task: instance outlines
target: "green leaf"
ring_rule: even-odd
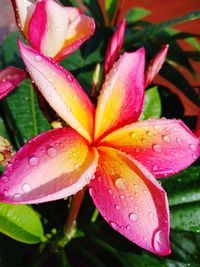
[[[150,89],[145,92],[144,103],[143,110],[140,116],[140,120],[145,120],[151,117],[160,118],[161,114],[161,102],[159,94],[157,87],[156,85],[155,87],[154,87]]]
[[[171,216],[171,228],[174,229],[179,230],[190,231],[198,233],[200,233],[200,202],[196,202],[192,203],[184,204],[176,206],[170,208]]]
[[[35,91],[29,79],[26,79],[21,83],[19,87],[15,89],[12,93],[7,96],[4,101],[4,110],[5,118],[13,135],[13,137],[16,143],[17,148],[21,147],[25,143],[30,139],[39,134],[51,128],[47,120],[44,116],[39,107]]]
[[[172,176],[167,179],[162,179],[162,185],[167,192],[168,194],[168,198],[170,206],[173,206],[185,203],[195,202],[196,201],[200,201],[200,170],[199,166],[193,166],[186,169],[178,174]]]
[[[42,241],[44,238],[43,228],[41,222],[37,213],[30,207],[26,205],[16,205],[10,204],[0,203],[0,232],[1,232],[16,240],[26,243],[31,244],[37,243]]]
[[[147,26],[142,30],[128,35],[126,35],[126,39],[125,41],[126,45],[130,44],[131,45],[133,44],[137,46],[141,44],[141,42],[152,39],[157,35],[163,31],[167,28],[172,26],[186,21],[193,20],[200,18],[200,11],[194,11],[184,16],[175,18],[158,24],[155,24]]]
[[[142,19],[143,18],[148,15],[151,14],[151,11],[143,8],[138,7],[134,7],[134,8],[129,10],[126,15],[126,18],[127,24],[130,24]]]
[[[24,68],[24,65],[19,53],[17,42],[17,37],[19,37],[19,32],[12,32],[11,34],[10,32],[4,41],[2,46],[3,58],[4,67],[6,67],[9,65],[18,66],[16,67]],[[20,39],[22,39],[21,36]]]
[[[103,14],[101,10],[101,8],[97,0],[91,0],[93,1],[87,0],[83,0],[84,5],[88,8],[91,13],[92,17],[103,26],[104,24],[104,18]]]
[[[118,0],[106,0],[105,2],[105,6],[108,17],[110,22],[112,22],[113,19],[116,13],[118,5]]]

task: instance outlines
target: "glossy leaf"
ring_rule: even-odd
[[[179,230],[190,231],[198,233],[200,233],[200,202],[194,202],[196,203],[191,203],[175,206],[170,209],[171,213],[171,228],[174,229]]]
[[[1,232],[7,235],[12,238],[25,243],[32,244],[36,243],[41,242],[44,238],[43,228],[41,222],[37,213],[30,207],[26,205],[14,205],[2,203],[0,203],[0,232]]]
[[[126,44],[135,44],[140,41],[143,40],[143,41],[154,38],[156,35],[163,31],[167,28],[172,26],[186,21],[198,19],[200,16],[200,11],[196,11],[192,12],[187,14],[187,15],[180,17],[179,17],[162,22],[158,24],[149,25],[142,30],[137,32],[138,33],[134,33],[127,35],[126,42]]]
[[[143,19],[143,18],[151,13],[151,11],[140,7],[136,7],[136,8],[131,9],[127,12],[126,17],[127,24],[133,23],[139,20]]]
[[[185,203],[189,203],[197,201],[200,201],[200,170],[199,166],[194,166],[187,169],[186,169],[178,174],[174,175],[168,179],[162,180],[162,185],[168,193],[168,197],[170,206],[173,206]],[[173,185],[176,184],[176,186]]]
[[[140,120],[145,120],[151,117],[158,118],[160,118],[161,114],[161,102],[157,86],[151,88],[145,92],[144,101],[143,110],[140,116]]]
[[[118,0],[106,0],[105,2],[105,6],[108,17],[110,22],[112,22],[113,19],[116,13],[117,8],[118,4]]]
[[[4,101],[5,118],[10,127],[17,145],[19,147],[33,137],[46,130],[50,129],[50,125],[47,120],[44,116],[40,109],[38,104],[36,95],[35,90],[30,82],[27,78],[13,93],[6,97]]]

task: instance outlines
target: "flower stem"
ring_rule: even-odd
[[[62,247],[64,247],[74,236],[76,232],[76,220],[82,203],[86,190],[87,187],[84,187],[84,188],[75,195],[74,195],[72,199],[68,216],[66,222],[64,226],[64,237],[59,241],[59,245]]]

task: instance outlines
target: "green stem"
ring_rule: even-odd
[[[75,195],[74,195],[72,199],[70,208],[68,216],[66,222],[64,226],[64,237],[59,241],[59,245],[62,247],[64,247],[74,236],[76,232],[76,220],[82,203],[86,190],[87,187],[85,187]]]

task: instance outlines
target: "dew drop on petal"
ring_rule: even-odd
[[[8,191],[6,190],[4,190],[3,193],[6,198],[8,195]]]
[[[36,62],[40,62],[41,60],[41,56],[36,55],[34,58]]]
[[[153,164],[152,171],[157,171],[159,168],[157,164],[155,164],[154,166]]]
[[[165,135],[163,135],[162,138],[164,142],[168,143],[172,140],[171,139],[169,136]]]
[[[162,151],[160,146],[158,144],[154,144],[152,147],[152,149],[156,152],[161,152]]]
[[[162,254],[163,250],[165,250],[166,246],[166,242],[167,238],[165,233],[161,230],[157,230],[154,235],[153,238],[152,242],[154,249],[158,254]]]
[[[126,180],[123,178],[118,178],[115,182],[116,189],[117,188],[121,190],[125,190],[126,189],[128,184]]]
[[[130,213],[129,215],[129,219],[134,222],[138,220],[138,217],[136,213]]]
[[[68,73],[66,77],[69,82],[72,82],[73,80],[72,76],[69,74]]]
[[[56,149],[52,147],[51,147],[47,149],[47,155],[51,158],[55,157],[57,153]]]
[[[108,189],[107,191],[111,196],[112,194],[113,193],[111,189]]]
[[[24,185],[23,183],[22,189],[23,191],[28,193],[29,192],[31,191],[31,188],[29,184],[25,183]]]
[[[9,179],[8,178],[5,174],[4,176],[2,176],[1,180],[5,183],[7,183]]]
[[[19,193],[16,193],[13,197],[14,200],[19,200],[21,196]]]
[[[120,229],[119,228],[119,225],[113,221],[109,221],[110,225],[116,230]]]
[[[29,164],[32,166],[36,166],[38,163],[38,159],[35,157],[31,157],[29,160]]]
[[[190,150],[194,152],[196,149],[195,145],[191,144],[190,143],[189,148]]]
[[[120,209],[120,206],[119,205],[115,205],[115,209],[118,210]]]
[[[130,231],[131,230],[131,226],[129,225],[127,225],[126,228],[126,230]]]
[[[150,211],[148,215],[149,219],[153,219],[154,218],[154,214],[151,212]]]

